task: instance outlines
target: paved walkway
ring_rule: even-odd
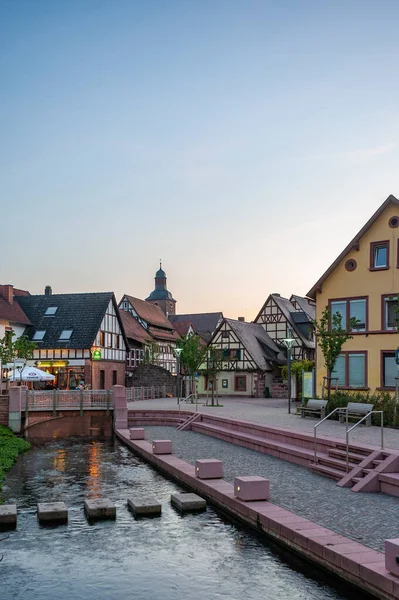
[[[224,406],[216,407],[198,405],[198,411],[209,414],[240,420],[244,420],[266,425],[286,428],[309,433],[313,435],[316,418],[302,418],[296,414],[296,403],[292,404],[292,413],[288,414],[287,400],[251,398],[223,397],[218,400]],[[368,427],[361,425],[350,434],[350,442],[356,442],[380,448],[381,436],[381,431],[379,427]],[[176,410],[178,406],[176,398],[169,399],[149,400],[128,403],[129,409],[163,409]],[[335,421],[328,420],[318,428],[318,435],[345,439],[345,425]],[[384,427],[384,447],[388,449],[399,450],[399,430]],[[181,404],[182,410],[195,410],[195,405],[187,404]]]

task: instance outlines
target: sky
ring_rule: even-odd
[[[1,248],[0,281],[40,294],[50,284],[54,292],[114,291],[118,301],[124,293],[145,299],[152,290],[160,258],[168,278],[168,287],[177,301],[177,313],[222,311],[226,317],[254,319],[269,293],[304,295],[390,193],[399,197],[399,38],[397,34],[399,1],[243,0],[0,0],[0,153]]]

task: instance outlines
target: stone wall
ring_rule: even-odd
[[[7,395],[0,395],[0,424],[3,425],[8,426],[9,403],[9,396]]]
[[[141,365],[132,371],[132,377],[127,377],[127,383],[128,387],[140,387],[163,386],[176,386],[176,376],[174,376],[167,370],[159,366],[148,364],[146,365]]]
[[[273,380],[271,394],[273,398],[287,398],[288,396],[288,390],[287,381],[286,381],[281,378],[274,378]]]

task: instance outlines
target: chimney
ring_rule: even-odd
[[[241,316],[239,318],[238,316],[238,321],[245,322],[245,317]]]
[[[52,295],[52,290],[51,286],[47,285],[45,288],[44,293],[47,297],[48,296]]]
[[[0,286],[0,292],[3,297],[9,304],[13,304],[13,295],[14,297],[13,290],[13,285],[7,284],[9,285],[4,285]]]

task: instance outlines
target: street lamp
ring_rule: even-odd
[[[15,368],[19,371],[20,378],[19,385],[20,387],[22,384],[22,372],[26,364],[26,359],[21,359],[15,358],[14,361]],[[14,371],[14,381],[15,379],[15,369]]]
[[[174,354],[177,359],[177,402],[179,405],[180,401],[180,356],[182,352],[182,348],[175,348],[174,350]]]
[[[291,414],[291,349],[295,341],[291,336],[293,332],[288,328],[288,337],[282,340],[282,342],[287,348],[287,368],[288,374],[287,372],[288,378],[288,413]]]

